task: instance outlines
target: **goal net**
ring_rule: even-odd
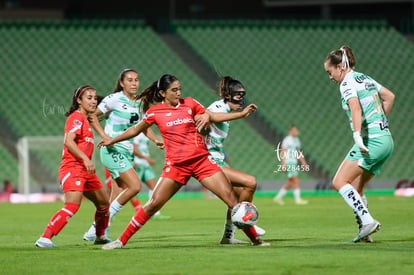
[[[20,138],[17,144],[18,160],[18,169],[19,193],[25,194],[38,193],[61,192],[58,175],[63,149],[63,136],[27,136]],[[99,151],[95,149],[93,156],[93,163],[95,164],[98,176],[102,182],[104,175],[103,168],[99,156]]]

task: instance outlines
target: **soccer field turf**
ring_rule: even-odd
[[[216,199],[172,199],[162,210],[162,214],[172,217],[168,220],[151,220],[132,238],[124,249],[108,251],[103,251],[100,246],[82,240],[83,234],[91,224],[94,212],[93,205],[88,201],[84,201],[80,209],[54,241],[59,247],[55,249],[45,249],[35,248],[34,243],[43,231],[53,214],[63,206],[63,202],[36,204],[22,204],[14,205],[7,203],[0,204],[1,225],[0,230],[0,274],[412,274],[414,270],[414,198],[405,198],[388,195],[373,195],[368,197],[371,214],[382,223],[382,230],[373,235],[375,242],[371,244],[363,243],[354,244],[346,242],[356,236],[357,228],[352,211],[338,195],[307,197],[310,205],[298,206],[293,203],[292,197],[285,198],[286,205],[280,206],[274,203],[271,197],[259,197],[254,200],[260,214],[258,225],[268,231],[264,239],[271,243],[271,247],[253,247],[248,244],[242,245],[219,245],[218,241],[221,237],[226,208],[222,202]],[[110,237],[115,240],[122,232],[133,214],[133,208],[129,203],[116,217],[110,228]],[[239,229],[235,237],[244,240],[248,240]]]

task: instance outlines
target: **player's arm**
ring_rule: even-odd
[[[67,148],[69,152],[78,158],[83,160],[84,165],[87,170],[88,174],[95,174],[96,170],[94,165],[93,163],[82,150],[80,150],[75,141],[76,135],[75,133],[69,132],[65,134],[64,139],[64,146]]]
[[[384,87],[383,86],[379,92],[379,95],[381,99],[382,103],[382,107],[384,112],[387,117],[389,113],[390,112],[394,102],[395,96],[391,91]]]
[[[102,115],[103,114],[102,111],[97,108],[95,112],[91,114],[89,114],[89,121],[91,126],[98,134],[102,139],[106,139],[109,140],[110,138],[105,132],[101,125],[100,125],[98,117]]]
[[[353,126],[353,136],[355,143],[360,149],[362,153],[368,153],[368,149],[363,143],[363,141],[361,135],[362,113],[360,103],[357,97],[351,97],[347,102],[351,113],[351,117]]]
[[[111,139],[107,140],[102,139],[98,144],[99,148],[103,146],[110,146],[118,142],[125,140],[131,139],[131,138],[136,136],[150,127],[150,124],[142,120],[137,124],[128,128],[128,129],[121,134]]]
[[[150,128],[148,127],[147,129],[143,131],[145,135],[161,149],[165,148],[164,147],[164,145],[163,141],[158,139],[158,138]]]
[[[254,112],[257,110],[257,106],[254,104],[249,104],[248,106],[243,109],[243,111],[239,112],[226,113],[224,112],[213,112],[206,110],[206,112],[208,112],[210,116],[210,121],[213,123],[228,121],[244,118],[245,118],[250,115],[249,114]]]

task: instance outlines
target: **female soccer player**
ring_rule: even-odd
[[[97,97],[95,89],[90,86],[82,86],[74,91],[71,107],[66,114],[67,118],[65,126],[65,133],[62,160],[59,171],[59,180],[64,193],[65,203],[64,207],[53,216],[46,228],[43,234],[35,243],[36,247],[49,248],[57,247],[50,238],[59,234],[68,221],[78,210],[84,195],[94,203],[96,207],[95,219],[96,229],[96,235],[95,244],[104,244],[110,242],[104,233],[108,225],[109,215],[108,211],[109,207],[109,200],[103,187],[97,176],[95,167],[91,160],[94,147],[94,137],[88,121],[88,115],[96,111]]]
[[[213,117],[205,112],[205,108],[191,97],[180,99],[181,89],[179,81],[175,76],[166,74],[148,87],[138,97],[143,105],[143,110],[146,114],[143,120],[120,135],[110,140],[102,140],[98,145],[108,147],[120,141],[134,137],[148,128],[153,124],[157,125],[164,140],[165,146],[165,164],[163,171],[150,200],[134,215],[129,224],[121,236],[109,246],[105,245],[102,249],[114,249],[124,247],[128,241],[180,188],[187,183],[192,176],[199,180],[203,186],[210,190],[226,203],[230,210],[239,202],[226,177],[207,150],[202,137],[197,131],[205,128],[210,120],[219,119],[221,114],[217,112]],[[254,245],[270,245],[264,242],[257,234],[253,226],[244,231]],[[242,113],[234,113],[227,117],[228,121],[242,117]],[[249,112],[253,112],[256,108],[251,108]],[[155,102],[162,103],[151,106]]]
[[[223,149],[223,144],[228,135],[230,123],[226,118],[224,113],[229,113],[241,110],[245,103],[245,97],[246,93],[245,88],[241,82],[229,76],[225,76],[220,80],[218,93],[221,99],[214,102],[206,109],[213,113],[221,112],[223,119],[210,125],[210,130],[206,139],[206,145],[210,154],[212,155],[215,161],[230,181],[233,186],[233,190],[237,196],[239,201],[247,201],[252,202],[257,183],[255,177],[232,168],[228,166],[225,160],[226,155]],[[235,227],[231,220],[231,214],[228,210],[222,238],[220,244],[237,244],[243,242],[234,238]],[[250,114],[251,110],[258,108],[253,104],[249,104],[241,113],[241,118],[246,117]],[[266,231],[255,225],[256,232],[260,235],[264,235]]]
[[[291,187],[293,187],[293,191],[295,203],[299,205],[305,205],[309,201],[301,199],[300,184],[299,178],[298,174],[299,170],[305,171],[307,164],[305,159],[301,153],[301,145],[300,141],[298,137],[299,133],[298,126],[292,125],[289,130],[289,135],[284,138],[282,142],[280,156],[282,164],[282,170],[287,173],[288,180],[286,184],[282,186],[278,193],[274,198],[274,201],[280,205],[284,205],[284,201],[282,199]],[[298,167],[298,160],[301,162],[302,166]]]
[[[361,223],[359,231],[353,242],[365,241],[372,242],[370,235],[380,229],[381,224],[372,217],[368,210],[367,201],[364,195],[364,187],[380,170],[393,151],[394,143],[388,125],[387,116],[391,110],[394,100],[394,94],[367,75],[354,71],[356,60],[350,47],[343,45],[340,49],[330,52],[324,62],[325,70],[329,73],[329,78],[339,85],[342,99],[342,107],[346,112],[349,119],[355,145],[353,146],[340,166],[333,180],[333,186],[339,192],[346,202],[354,211]]]
[[[91,116],[92,120],[91,125],[103,140],[110,140],[141,120],[142,114],[139,108],[139,101],[136,101],[136,96],[139,86],[139,80],[138,73],[132,69],[125,69],[119,74],[113,93],[103,99],[99,104],[96,111]],[[141,187],[140,181],[133,167],[133,139],[125,140],[117,144],[113,147],[103,147],[100,153],[102,163],[111,173],[112,177],[123,190],[110,204],[110,221],[121,210],[124,205],[140,191]],[[95,228],[93,224],[88,231],[84,234],[84,240],[93,240]],[[110,113],[106,118],[105,131],[101,126],[98,119],[99,115]],[[146,132],[152,141],[162,146],[162,141],[159,141],[150,129]]]

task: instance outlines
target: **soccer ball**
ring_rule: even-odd
[[[253,226],[257,223],[258,217],[259,216],[257,208],[252,203],[244,201],[237,204],[236,204],[232,210],[231,214],[231,218],[234,225],[238,227],[240,229],[245,229],[249,228]]]

